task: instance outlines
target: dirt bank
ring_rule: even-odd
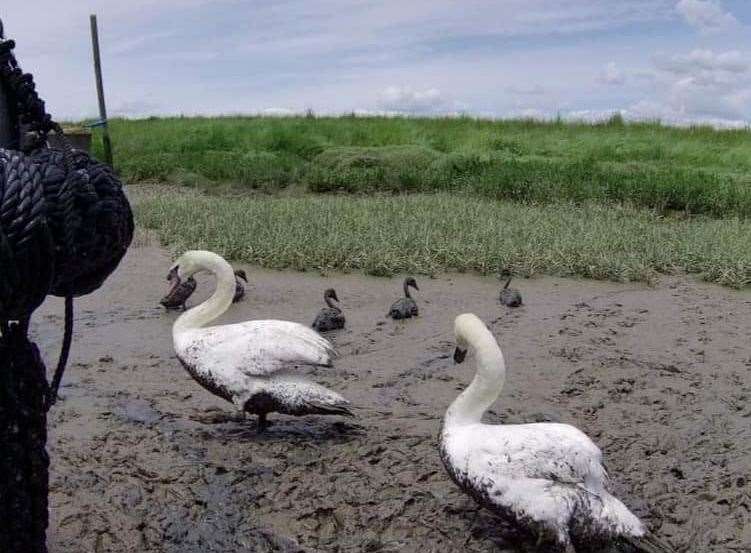
[[[270,272],[247,267],[251,283],[246,301],[232,308],[225,321],[272,317],[310,323],[320,305],[323,288],[334,286],[346,307],[348,329],[333,337],[340,354],[335,368],[318,370],[316,377],[360,406],[357,419],[271,417],[274,423],[266,435],[256,435],[254,422],[228,419],[232,407],[199,388],[173,358],[170,315],[156,304],[166,287],[167,253],[153,246],[133,247],[119,271],[100,292],[78,302],[76,338],[62,396],[51,416],[52,493],[50,551],[225,552],[304,551],[359,552],[526,551],[513,543],[490,515],[482,514],[470,531],[475,506],[448,481],[436,452],[436,436],[444,409],[472,376],[472,364],[452,364],[451,321],[456,314],[472,310],[490,324],[506,353],[509,369],[508,386],[487,419],[506,422],[556,420],[578,424],[604,449],[616,492],[661,535],[682,551],[725,552],[747,550],[751,541],[751,295],[680,279],[666,279],[656,288],[544,278],[515,283],[524,293],[525,305],[513,311],[499,305],[497,280],[463,275],[420,281],[421,318],[401,324],[383,318],[401,288],[397,279]],[[56,358],[62,326],[60,302],[50,302],[36,315],[33,332],[50,362]],[[201,280],[198,293],[207,294],[211,283]]]

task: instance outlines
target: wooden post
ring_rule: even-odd
[[[92,42],[93,54],[98,98],[100,119],[103,135],[103,142],[105,158],[106,163],[112,166],[113,160],[112,147],[108,129],[107,115],[106,108],[102,75],[100,54],[97,19],[96,14],[91,14],[90,18]]]

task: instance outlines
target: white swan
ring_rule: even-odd
[[[455,319],[456,350],[454,360],[461,364],[468,351],[476,357],[477,371],[471,384],[459,395],[446,412],[440,435],[440,455],[446,469],[455,483],[482,505],[538,538],[538,544],[551,541],[559,548],[575,552],[574,546],[600,551],[597,547],[622,542],[633,551],[662,553],[673,551],[647,532],[644,525],[625,505],[606,490],[608,480],[600,449],[583,433],[571,425],[555,423],[491,425],[481,423],[482,415],[499,395],[505,381],[505,365],[503,355],[494,337],[478,317],[472,314],[462,314]]]
[[[306,366],[330,366],[334,352],[330,343],[310,328],[294,322],[275,320],[257,320],[225,325],[205,326],[225,312],[232,303],[236,285],[235,277],[231,266],[219,255],[206,251],[188,251],[177,260],[169,272],[177,284],[203,270],[216,274],[217,286],[213,295],[203,303],[183,313],[173,324],[173,339],[175,352],[184,367],[198,383],[211,392],[233,403],[239,411],[258,415],[259,431],[265,427],[267,412],[278,412],[292,415],[323,414],[352,415],[348,408],[350,404],[342,396],[295,373],[295,369]]]

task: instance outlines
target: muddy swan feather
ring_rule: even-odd
[[[195,380],[209,391],[234,404],[238,410],[259,416],[259,430],[266,426],[266,413],[275,412],[293,415],[320,414],[350,415],[349,402],[337,393],[305,378],[298,369],[314,366],[331,366],[334,352],[330,343],[313,330],[299,323],[279,320],[256,320],[224,325],[206,326],[228,309],[235,293],[236,282],[231,266],[219,255],[206,251],[188,251],[177,260],[170,271],[179,282],[202,270],[216,274],[217,287],[212,296],[204,302],[182,314],[173,324],[173,343],[178,359]]]
[[[446,412],[440,435],[440,457],[454,482],[479,503],[537,538],[539,543],[552,541],[559,550],[572,551],[580,543],[583,551],[593,546],[623,545],[625,552],[666,553],[674,551],[647,531],[644,525],[622,502],[607,491],[608,480],[600,449],[582,432],[572,425],[552,423],[489,425],[481,422],[482,416],[499,395],[505,380],[505,365],[503,355],[494,337],[480,319],[471,313],[457,316],[455,323],[456,347],[454,358],[460,364],[469,351],[475,358],[477,369],[473,382],[459,395]]]

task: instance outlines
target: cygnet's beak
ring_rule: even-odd
[[[178,274],[178,266],[173,266],[168,273],[166,278],[169,283],[173,280],[177,280],[178,284],[180,280]]]

